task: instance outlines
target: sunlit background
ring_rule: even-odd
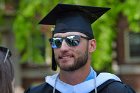
[[[13,54],[11,59],[13,62],[15,70],[15,83],[16,93],[23,93],[24,89],[29,88],[27,87],[37,85],[45,81],[44,80],[45,76],[50,75],[56,73],[51,70],[51,48],[49,44],[48,40],[51,36],[51,31],[53,28],[53,26],[45,26],[47,25],[42,26],[37,23],[54,7],[59,3],[73,4],[77,4],[91,6],[110,7],[111,9],[99,19],[99,20],[92,24],[94,34],[97,41],[97,50],[93,53],[92,60],[92,66],[97,72],[106,71],[114,73],[120,77],[122,81],[130,85],[139,93],[140,93],[140,13],[139,8],[140,4],[140,0],[0,0],[0,46],[4,46],[9,48]]]

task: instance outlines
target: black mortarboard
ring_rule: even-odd
[[[39,23],[39,24],[50,25],[55,25],[55,30],[54,28],[53,34],[57,33],[74,32],[80,32],[86,35],[91,39],[95,38],[94,37],[93,32],[91,26],[92,23],[94,22],[101,16],[111,8],[100,7],[86,6],[77,5],[63,4],[58,4],[54,9],[50,11],[48,15],[45,16]],[[54,53],[52,53],[52,69],[55,70],[56,70],[56,63],[54,57]]]

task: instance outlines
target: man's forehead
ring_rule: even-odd
[[[85,34],[78,32],[66,32],[64,33],[56,33],[55,32],[54,37],[58,36],[63,37],[71,35],[78,35],[87,36]]]

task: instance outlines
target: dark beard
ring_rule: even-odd
[[[60,67],[60,69],[65,71],[74,71],[79,69],[82,67],[87,63],[87,60],[88,60],[88,49],[85,51],[85,54],[82,55],[77,58],[77,59],[76,58],[74,64],[68,67],[62,67],[59,64],[58,65]],[[80,55],[80,52],[79,52],[79,55]],[[57,63],[58,63],[58,62]]]

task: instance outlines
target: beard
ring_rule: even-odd
[[[56,62],[58,66],[59,66],[61,70],[68,71],[74,71],[79,69],[84,66],[87,62],[88,58],[88,49],[86,49],[86,51],[84,53],[78,52],[79,57],[78,58],[74,58],[74,60],[73,64],[72,64],[68,66],[61,65],[56,59]]]

